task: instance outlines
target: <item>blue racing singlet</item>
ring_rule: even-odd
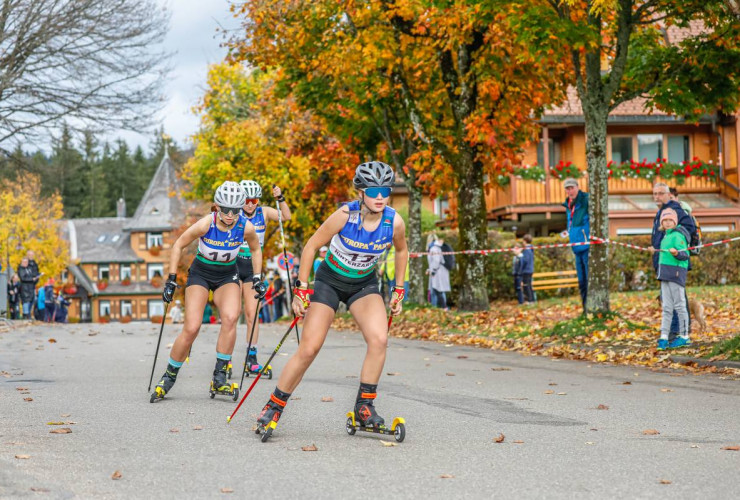
[[[361,278],[366,276],[374,270],[378,260],[392,244],[395,213],[395,209],[385,206],[380,223],[374,231],[369,232],[362,227],[360,215],[360,201],[355,201],[346,205],[350,211],[349,219],[341,231],[332,238],[325,261],[332,270],[343,276],[353,278]]]
[[[258,237],[260,246],[263,248],[266,228],[266,223],[262,207],[258,206],[251,218],[247,217],[242,208],[241,215],[253,225]],[[239,257],[246,258],[251,258],[251,250],[246,242],[241,245],[239,252]]]
[[[247,221],[246,217],[240,214],[234,227],[228,231],[220,231],[217,226],[216,221],[217,213],[214,212],[212,221],[208,232],[199,239],[198,248],[197,259],[208,264],[223,265],[230,265],[234,263],[240,248],[244,241],[245,225]]]

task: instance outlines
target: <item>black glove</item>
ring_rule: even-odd
[[[168,304],[172,302],[175,291],[179,286],[176,282],[176,273],[170,273],[167,280],[165,283],[164,288],[162,295],[163,302],[168,303]]]
[[[260,300],[264,299],[266,292],[266,288],[264,283],[262,280],[260,275],[253,276],[253,281],[252,286],[256,293],[254,297]]]

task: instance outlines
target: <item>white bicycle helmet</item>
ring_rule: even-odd
[[[376,161],[370,161],[359,165],[356,169],[356,172],[353,181],[355,188],[361,189],[371,187],[393,187],[395,178],[394,170],[388,165],[382,162]]]
[[[260,185],[256,182],[252,180],[242,180],[240,183],[241,188],[243,189],[246,195],[246,198],[255,198],[260,199],[262,196],[262,189]]]
[[[247,197],[244,191],[238,183],[231,181],[225,181],[222,185],[217,188],[214,197],[214,201],[218,206],[232,208],[242,208],[244,205]]]

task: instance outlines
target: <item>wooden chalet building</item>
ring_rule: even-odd
[[[181,183],[166,152],[133,216],[126,217],[125,201],[119,199],[116,217],[69,219],[63,227],[64,235],[69,243],[70,263],[62,277],[63,290],[72,302],[69,311],[69,318],[78,318],[84,322],[144,320],[163,315],[164,309],[161,294],[164,279],[168,272],[170,249],[174,241],[173,233],[185,219],[186,204],[181,197]]]

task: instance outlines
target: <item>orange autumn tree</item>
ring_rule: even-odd
[[[327,133],[322,121],[309,112],[299,109],[292,100],[278,97],[275,92],[274,73],[247,70],[239,63],[221,63],[210,67],[207,83],[208,88],[196,110],[201,116],[200,128],[193,138],[196,145],[194,156],[185,166],[184,176],[192,185],[192,196],[199,199],[210,200],[216,187],[226,180],[253,179],[263,186],[262,204],[274,206],[270,187],[277,183],[283,190],[293,213],[293,220],[284,224],[286,231],[299,245],[340,203],[348,199],[354,165],[359,160]],[[268,255],[274,255],[280,238],[269,238],[276,233],[276,224],[267,236],[265,245]]]
[[[399,136],[410,137],[415,146],[409,157],[435,187],[457,190],[460,249],[478,249],[486,246],[485,178],[494,179],[500,165],[506,158],[516,158],[523,143],[534,136],[534,113],[562,96],[561,83],[552,76],[562,74],[568,66],[555,52],[534,52],[527,44],[517,43],[505,19],[518,13],[506,2],[495,1],[347,0],[343,1],[277,2],[270,0],[249,0],[234,10],[244,19],[244,35],[231,40],[233,57],[261,67],[279,66],[285,90],[301,94],[301,103],[314,109],[327,109],[331,102],[350,111],[335,116],[346,130],[379,121],[378,117],[393,116],[397,118]],[[461,285],[458,304],[464,310],[488,309],[484,263],[479,256],[459,258]],[[391,145],[389,153],[402,150]]]

